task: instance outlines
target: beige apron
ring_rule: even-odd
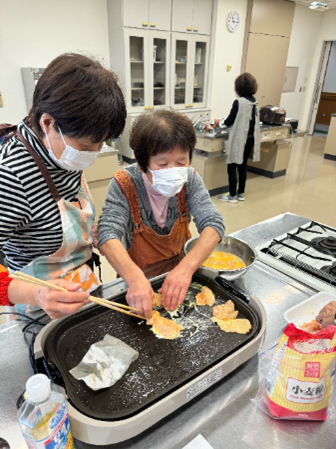
[[[82,290],[91,292],[100,284],[92,270],[86,263],[92,257],[93,245],[93,238],[92,231],[95,215],[95,210],[91,196],[86,181],[82,175],[81,185],[75,202],[70,202],[62,199],[42,159],[24,138],[18,130],[17,135],[19,139],[25,146],[35,161],[41,172],[48,186],[53,197],[57,203],[60,212],[63,232],[63,240],[60,249],[53,254],[48,256],[41,256],[35,259],[22,269],[22,272],[43,280],[62,278],[70,281],[82,283]],[[21,313],[20,306],[16,305],[17,311]]]

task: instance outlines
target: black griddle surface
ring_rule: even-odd
[[[114,421],[131,417],[143,410],[193,379],[253,339],[259,328],[258,318],[254,312],[246,303],[227,292],[215,282],[196,273],[191,281],[209,287],[216,295],[216,305],[222,304],[231,299],[239,313],[238,318],[248,318],[253,327],[250,333],[244,335],[223,332],[216,323],[209,323],[209,327],[196,331],[196,326],[181,331],[180,338],[173,340],[159,339],[144,322],[137,319],[100,306],[93,306],[61,321],[47,337],[44,349],[47,361],[53,363],[62,375],[70,401],[80,412],[92,418],[107,421]],[[106,333],[120,339],[139,352],[139,357],[130,367],[126,374],[112,387],[94,392],[82,381],[77,380],[68,372],[80,362],[92,344],[103,339]],[[188,297],[180,310],[184,318],[200,318],[203,323],[212,317],[212,306],[197,307],[202,316],[189,304],[190,298],[199,293],[199,289],[190,287]],[[152,282],[153,289],[157,291],[161,286],[164,279]],[[121,294],[114,302],[126,303],[125,294]],[[167,312],[160,309],[161,315],[170,318]]]

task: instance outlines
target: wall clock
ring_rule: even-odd
[[[227,25],[228,29],[230,32],[234,32],[238,30],[240,23],[240,18],[238,13],[234,11],[232,12],[230,12],[227,18]]]

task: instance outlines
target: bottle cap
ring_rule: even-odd
[[[48,399],[51,393],[51,386],[50,379],[46,375],[42,374],[36,374],[29,378],[26,384],[26,389],[27,397],[30,402],[37,403],[43,402]]]

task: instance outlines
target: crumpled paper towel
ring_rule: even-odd
[[[78,366],[69,371],[77,380],[82,380],[94,391],[112,386],[123,376],[128,369],[131,363],[138,358],[139,353],[123,342],[119,339],[106,334],[103,340],[92,345]]]

